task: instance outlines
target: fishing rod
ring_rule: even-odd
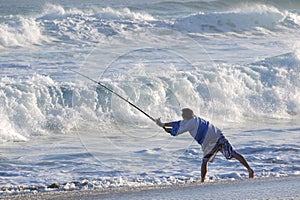
[[[156,120],[144,111],[137,106],[132,103],[114,91],[103,84],[102,83],[95,80],[77,71],[75,71],[71,69],[68,69],[71,71],[75,73],[92,81],[92,82],[96,83],[110,92],[114,94],[120,98],[125,101],[132,106],[145,115],[150,119],[155,122],[156,122]]]

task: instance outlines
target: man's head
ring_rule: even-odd
[[[182,116],[184,120],[188,120],[194,117],[194,114],[192,110],[188,108],[184,108],[183,110],[182,108]]]

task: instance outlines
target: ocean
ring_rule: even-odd
[[[251,1],[230,0],[168,1],[158,0],[150,1],[44,0],[39,1],[17,0],[1,0],[0,12],[0,196],[17,193],[92,189],[129,188],[191,183],[200,181],[202,153],[200,146],[187,133],[176,137],[170,136],[145,115],[120,98],[94,82],[73,72],[77,71],[103,84],[143,110],[153,118],[160,118],[163,122],[181,120],[181,109],[187,107],[193,109],[195,113],[220,128],[238,152],[244,155],[255,172],[256,177],[296,176],[300,174],[300,25],[300,1],[261,0]],[[220,153],[208,167],[207,182],[239,180],[248,178],[248,172],[235,160],[228,161]]]

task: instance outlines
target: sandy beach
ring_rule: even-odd
[[[262,178],[250,180],[242,180],[229,182],[225,182],[203,183],[205,184],[197,183],[188,185],[155,187],[123,189],[105,191],[99,190],[64,191],[56,192],[48,192],[33,194],[23,194],[1,197],[0,199],[10,200],[21,199],[27,200],[41,199],[72,200],[78,200],[115,199],[179,199],[232,199],[300,199],[300,176],[296,176],[294,177]]]

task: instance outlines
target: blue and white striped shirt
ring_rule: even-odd
[[[176,136],[185,132],[189,131],[189,132],[194,139],[201,145],[202,145],[206,135],[208,129],[209,123],[209,122],[199,117],[195,116],[192,119],[188,120],[183,120],[172,122],[172,128],[171,135]]]
[[[205,157],[213,148],[216,144],[221,135],[222,132],[216,127],[211,124],[207,121],[199,117],[195,116],[189,120],[183,120],[172,122],[172,129],[170,134],[173,136],[176,136],[188,131],[193,138],[202,146],[202,149]]]

